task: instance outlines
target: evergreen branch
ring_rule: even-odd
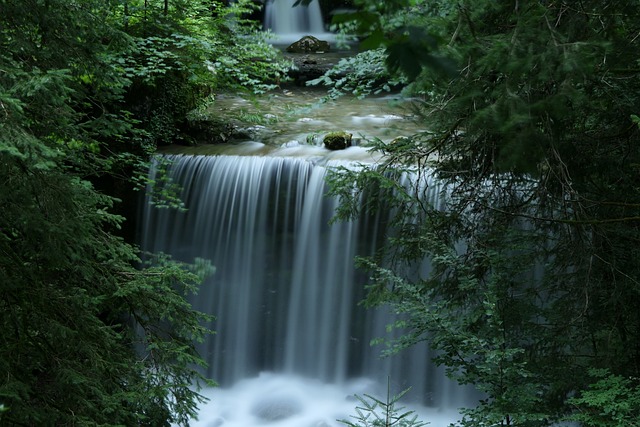
[[[508,216],[529,219],[538,222],[559,223],[573,225],[594,225],[640,221],[640,216],[634,216],[618,218],[594,219],[584,219],[582,220],[578,219],[574,220],[566,219],[560,219],[544,217],[540,217],[528,214],[515,212],[510,212],[500,208],[492,207],[483,203],[475,202],[477,204],[489,210],[503,214]]]

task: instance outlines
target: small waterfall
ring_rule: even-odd
[[[338,200],[326,196],[325,180],[326,168],[304,159],[272,156],[168,156],[170,177],[183,188],[182,197],[188,210],[184,212],[153,208],[148,201],[144,209],[142,246],[145,250],[165,252],[180,260],[191,262],[197,257],[210,259],[217,272],[201,286],[200,293],[190,301],[196,309],[216,315],[212,328],[218,332],[198,348],[209,364],[207,375],[226,389],[264,375],[288,376],[343,387],[356,381],[368,387],[356,389],[358,393],[383,393],[388,377],[396,392],[412,386],[411,397],[426,406],[445,412],[469,404],[468,392],[446,379],[442,370],[432,366],[428,346],[422,345],[391,358],[379,358],[380,348],[370,346],[370,340],[385,335],[385,327],[394,319],[382,311],[366,310],[358,304],[364,297],[365,276],[354,269],[354,256],[372,254],[384,226],[384,218],[364,218],[358,221],[329,224]],[[337,401],[355,408],[355,402],[343,401],[354,389],[344,388],[337,392]],[[334,426],[337,415],[333,414],[322,424],[292,424]],[[261,423],[244,419],[236,424],[248,427]],[[293,390],[297,384],[290,381],[276,388]],[[156,170],[152,169],[150,178],[154,182]],[[214,402],[223,402],[223,397],[215,397]],[[431,426],[439,427],[430,417]],[[239,396],[236,400],[254,399]]]
[[[268,0],[266,4],[264,25],[266,29],[272,30],[276,35],[286,37],[300,37],[307,34],[321,34],[325,32],[322,15],[318,1],[314,0],[307,6],[299,5],[294,7],[295,0]]]

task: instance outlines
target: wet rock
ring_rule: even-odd
[[[239,125],[234,127],[234,128],[230,135],[229,139],[233,141],[243,141],[247,140],[258,141],[264,142],[269,140],[275,133],[274,129],[270,129],[263,125],[259,125],[241,126]]]
[[[253,405],[251,413],[263,421],[277,421],[289,418],[301,412],[303,408],[301,402],[291,396],[280,396],[278,397],[266,397]]]
[[[283,144],[282,147],[286,148],[297,147],[301,146],[301,144],[299,141],[295,140],[291,140]]]
[[[331,132],[324,136],[323,141],[325,147],[331,150],[339,150],[344,149],[351,145],[352,134],[344,132]]]
[[[324,74],[336,64],[345,56],[344,53],[336,52],[316,52],[318,53],[311,52],[302,54],[298,53],[285,53],[285,57],[291,61],[293,65],[288,72],[288,76],[292,79],[295,84],[299,86],[305,86],[307,81],[316,79]]]
[[[182,145],[217,144],[250,140],[255,141],[267,142],[276,134],[275,130],[264,125],[250,124],[243,123],[237,120],[228,118],[224,119],[212,118],[206,118],[188,122],[188,126],[183,129],[184,134],[196,144],[180,144],[179,140],[173,142]],[[265,120],[276,120],[268,115],[265,115]],[[276,117],[274,114],[270,116]]]
[[[235,127],[230,122],[219,119],[207,117],[188,121],[186,126],[182,131],[198,144],[209,144],[224,143],[229,141],[235,131]]]
[[[327,52],[330,50],[330,46],[328,42],[323,40],[320,40],[313,36],[308,35],[303,37],[299,40],[293,43],[286,48],[286,51],[292,53],[316,53]]]

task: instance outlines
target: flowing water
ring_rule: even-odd
[[[202,145],[197,147],[181,147],[175,146],[161,148],[164,153],[262,155],[267,153],[294,156],[298,155],[306,157],[316,156],[364,161],[375,161],[377,156],[361,149],[374,139],[389,143],[396,138],[426,131],[424,124],[415,120],[412,107],[413,99],[405,99],[399,94],[388,94],[359,99],[347,96],[335,100],[325,99],[326,92],[323,88],[309,87],[295,87],[276,90],[252,100],[241,96],[224,94],[217,97],[211,108],[211,114],[227,118],[231,121],[241,122],[238,126],[251,135],[233,144]],[[327,132],[344,131],[353,134],[352,146],[344,152],[338,151],[330,153],[322,147],[322,138]]]
[[[320,163],[316,157],[289,157],[275,151],[261,155],[168,155],[163,158],[170,161],[169,176],[183,187],[182,197],[188,210],[184,212],[153,208],[148,202],[144,211],[143,248],[168,253],[178,259],[192,263],[197,257],[210,259],[217,270],[191,301],[196,309],[215,315],[218,319],[210,326],[218,332],[199,347],[199,351],[210,363],[206,375],[220,383],[221,388],[205,391],[213,400],[199,412],[203,426],[333,426],[354,412],[353,394],[369,393],[383,398],[388,380],[394,393],[412,386],[409,398],[418,404],[423,417],[435,426],[446,425],[455,418],[455,408],[469,404],[472,395],[448,381],[441,370],[430,364],[430,351],[424,344],[390,358],[380,358],[381,348],[369,345],[372,339],[388,335],[385,327],[395,319],[383,311],[366,310],[357,303],[363,299],[366,276],[354,269],[353,256],[373,253],[385,228],[383,216],[329,225],[338,200],[326,196],[325,174],[331,166],[350,164],[347,160],[326,158]],[[431,182],[431,203],[438,203],[438,184]]]
[[[365,147],[367,139],[376,138],[386,141],[423,130],[399,104],[395,96],[317,103],[323,92],[315,89],[299,89],[294,94],[280,90],[252,102],[236,96],[218,97],[213,108],[225,115],[255,122],[256,135],[234,143],[191,148],[169,148],[159,155],[149,175],[153,183],[161,163],[169,162],[167,173],[181,188],[186,212],[154,208],[147,198],[142,214],[141,246],[146,250],[164,252],[189,263],[198,258],[210,259],[217,272],[203,284],[198,295],[189,299],[195,308],[217,317],[210,327],[217,332],[197,348],[209,364],[205,374],[221,385],[202,392],[212,400],[201,407],[193,426],[222,427],[330,427],[344,425],[337,420],[350,419],[359,403],[353,395],[370,394],[384,400],[388,386],[393,394],[411,387],[405,404],[433,427],[443,427],[459,418],[457,408],[474,404],[474,391],[458,387],[446,378],[442,369],[430,364],[431,351],[423,344],[392,357],[380,358],[382,347],[370,345],[373,339],[390,336],[386,326],[396,319],[384,310],[367,310],[359,304],[365,295],[366,273],[354,269],[354,256],[372,254],[381,243],[385,229],[385,214],[329,225],[339,200],[327,196],[326,175],[332,167],[380,160]],[[285,35],[299,31],[293,22],[305,22],[304,31],[323,28],[308,25],[320,15],[315,0],[308,9],[290,7],[294,1],[268,1],[265,25]],[[345,130],[354,134],[354,145],[342,151],[330,151],[322,147],[322,134],[335,130]],[[439,204],[439,184],[428,181],[430,203]],[[305,12],[313,16],[295,17],[291,14]]]
[[[300,38],[305,35],[313,35],[320,38],[326,38],[329,34],[325,31],[323,19],[318,0],[313,0],[306,6],[300,5],[293,7],[297,0],[267,0],[265,8],[265,13],[264,28],[270,30],[277,35],[280,41],[290,43]]]

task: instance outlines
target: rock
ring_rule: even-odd
[[[341,131],[337,132],[333,132],[329,133],[324,136],[323,141],[325,147],[331,150],[339,150],[344,149],[351,145],[352,134]]]
[[[282,145],[282,147],[287,148],[298,147],[301,145],[299,141],[297,140],[290,140]]]
[[[235,131],[233,124],[220,119],[207,117],[205,118],[200,118],[188,121],[183,129],[183,133],[191,138],[198,144],[209,144],[224,143],[229,141]]]
[[[235,125],[233,130],[229,136],[229,141],[243,141],[247,140],[260,141],[267,141],[275,132],[274,130],[270,129],[265,126],[261,125],[248,125],[250,126]]]
[[[290,396],[281,396],[279,397],[267,397],[257,402],[252,406],[251,413],[263,421],[277,421],[285,419],[302,412],[302,404],[294,398]]]
[[[292,62],[292,66],[287,74],[293,80],[296,85],[305,86],[307,81],[315,79],[321,76],[337,64],[344,55],[339,52],[311,52],[303,54],[285,52],[284,57]]]
[[[329,43],[326,41],[320,40],[313,36],[308,35],[303,37],[299,40],[293,43],[286,48],[286,51],[292,53],[315,53],[328,52],[330,49]]]

